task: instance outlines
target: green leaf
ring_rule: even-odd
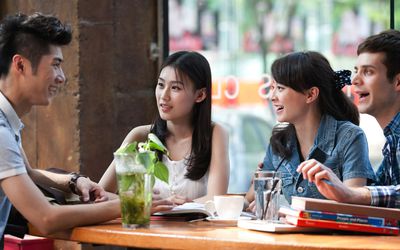
[[[157,178],[164,182],[168,183],[168,179],[169,173],[168,168],[161,162],[159,160],[157,156],[156,151],[163,153],[168,155],[168,151],[161,141],[157,137],[157,136],[149,132],[148,136],[148,140],[145,142],[136,142],[131,143],[119,148],[114,154],[134,154],[136,157],[134,161],[138,164],[143,165],[146,169],[147,173],[151,175],[153,186],[155,182],[155,178]],[[132,184],[128,181],[122,181],[125,183],[121,184],[125,187],[130,187],[128,186]]]
[[[157,158],[155,152],[149,151],[145,151],[147,152],[141,152],[137,153],[137,156],[136,161],[144,165],[146,169],[151,169],[152,165],[157,161]],[[152,174],[151,172],[150,174]]]
[[[155,181],[155,176],[153,175],[151,175],[151,187],[154,187]]]
[[[120,192],[121,191],[125,191],[129,190],[132,184],[137,181],[137,177],[135,174],[129,173],[125,173],[121,174],[117,174],[117,178]]]
[[[133,143],[128,144],[124,146],[122,146],[115,152],[118,154],[130,153],[134,153],[137,152],[137,142],[133,142]]]
[[[166,153],[168,156],[168,151],[166,147],[164,145],[159,139],[157,136],[152,133],[149,133],[148,136],[148,144],[149,150],[157,150],[163,152],[161,153]]]
[[[154,171],[154,175],[159,179],[162,181],[163,181],[168,184],[169,177],[169,173],[168,169],[163,162],[157,162],[155,165]]]

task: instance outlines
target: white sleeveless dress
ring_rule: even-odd
[[[185,163],[186,159],[175,161],[170,160],[165,154],[162,160],[167,167],[169,171],[169,183],[167,184],[157,179],[155,183],[154,188],[159,190],[161,198],[167,198],[175,194],[181,196],[185,197],[191,200],[207,195],[207,190],[208,176],[209,170],[203,177],[198,180],[194,181],[184,177],[187,172],[187,168]]]

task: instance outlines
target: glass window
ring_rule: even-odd
[[[390,20],[390,1],[372,0],[306,0],[302,1],[286,0],[169,0],[169,45],[170,53],[180,50],[196,50],[203,54],[210,61],[213,77],[213,120],[225,125],[230,134],[231,175],[229,192],[243,192],[247,191],[252,173],[263,159],[275,119],[267,95],[270,79],[269,75],[271,63],[278,57],[291,51],[314,50],[323,53],[329,60],[334,69],[354,69],[357,45],[368,36],[389,28]],[[369,142],[371,161],[375,166],[380,162],[381,150],[384,141],[380,128],[373,118],[362,114],[361,125],[365,129]],[[397,4],[395,13],[400,13],[400,8]],[[351,96],[351,89],[347,88],[346,92]],[[396,20],[396,27],[399,27],[400,20]],[[238,181],[246,177],[248,181]],[[258,141],[262,138],[263,142]]]

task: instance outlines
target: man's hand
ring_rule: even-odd
[[[356,188],[349,187],[344,184],[331,169],[314,159],[310,159],[301,163],[298,167],[296,171],[302,174],[304,179],[308,180],[310,182],[315,183],[320,193],[329,199],[335,200],[339,202],[356,203],[368,204],[368,199],[369,193],[368,189],[362,187]]]
[[[81,177],[77,179],[76,186],[77,191],[80,195],[80,197],[81,201],[86,202],[93,201],[97,203],[98,202],[102,202],[108,200],[108,197],[104,189],[96,183],[92,181],[89,178]]]

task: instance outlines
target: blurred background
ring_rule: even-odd
[[[64,60],[63,68],[69,83],[48,107],[33,107],[31,111],[24,119],[23,144],[31,165],[36,168],[44,169],[55,167],[71,172],[81,172],[95,181],[99,180],[113,158],[113,152],[118,149],[128,132],[134,127],[152,122],[157,111],[154,92],[161,64],[168,55],[179,50],[197,50],[210,61],[213,75],[213,120],[224,125],[230,134],[229,150],[231,162],[231,168],[229,192],[247,192],[251,177],[257,165],[263,159],[272,128],[276,122],[269,102],[266,98],[269,87],[269,68],[274,59],[288,52],[302,50],[315,50],[324,54],[330,61],[334,69],[353,69],[355,61],[357,44],[368,36],[390,27],[398,29],[400,24],[400,2],[392,0],[177,0],[0,0],[0,18],[19,12],[31,14],[37,11],[47,14],[54,14],[73,27],[73,39],[70,46],[63,48]],[[371,161],[375,167],[379,164],[383,139],[381,130],[373,118],[363,115],[361,125],[368,137]],[[55,243],[55,249],[91,249],[95,247],[61,241]],[[351,95],[352,89],[343,89],[357,104],[357,99]]]
[[[48,14],[54,14],[72,25],[74,31],[71,45],[63,49],[65,61],[64,68],[69,83],[48,107],[36,107],[23,119],[26,126],[23,133],[23,144],[32,166],[44,169],[56,167],[69,171],[81,172],[97,182],[113,158],[112,152],[117,149],[128,132],[134,127],[152,122],[157,111],[154,98],[154,89],[161,64],[168,54],[181,50],[195,50],[203,54],[210,62],[213,75],[213,120],[224,125],[230,134],[230,146],[231,171],[229,192],[242,192],[247,191],[252,173],[263,159],[272,128],[276,121],[269,102],[266,98],[269,88],[271,63],[278,57],[291,51],[312,50],[319,51],[327,57],[335,70],[354,68],[357,45],[368,36],[389,28],[398,28],[400,24],[400,3],[394,0],[174,0],[145,0],[0,0],[0,16],[21,12],[28,14],[38,11]],[[373,118],[362,115],[362,126],[368,137],[371,162],[376,167],[380,161],[383,138],[381,130]],[[350,87],[343,90],[357,103]]]
[[[353,71],[356,58],[357,45],[367,37],[390,27],[390,1],[380,0],[307,0],[303,1],[289,0],[169,0],[168,10],[169,30],[169,54],[181,50],[192,50],[201,52],[210,61],[213,77],[213,120],[224,125],[231,135],[229,148],[231,167],[229,192],[244,192],[248,189],[252,173],[263,159],[272,129],[276,122],[270,103],[266,97],[269,88],[271,63],[278,57],[288,52],[306,50],[319,51],[327,57],[335,70],[348,69]],[[376,169],[381,159],[381,149],[384,143],[384,138],[380,128],[375,119],[367,115],[361,115],[361,126],[366,133],[369,144],[371,162]],[[357,104],[357,100],[352,94],[352,88],[343,89]],[[392,7],[396,17],[400,15],[399,6]],[[400,20],[392,20],[394,26],[399,28]]]

